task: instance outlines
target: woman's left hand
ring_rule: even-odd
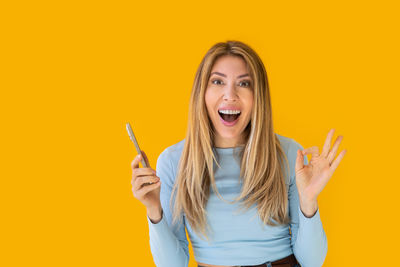
[[[342,151],[334,161],[339,145],[343,138],[343,136],[338,136],[331,150],[330,151],[330,146],[335,129],[331,129],[328,134],[321,154],[319,154],[319,150],[317,146],[310,147],[303,150],[298,149],[295,168],[296,176],[296,183],[299,195],[301,209],[306,216],[311,216],[317,211],[317,197],[327,183],[347,151],[346,149]],[[311,154],[312,158],[308,164],[304,166],[304,158],[307,154]]]

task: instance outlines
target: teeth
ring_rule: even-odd
[[[225,114],[239,114],[242,112],[238,110],[219,110],[220,113]]]

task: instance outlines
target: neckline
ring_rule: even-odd
[[[217,147],[213,147],[214,150],[219,154],[227,155],[231,155],[235,152],[233,151],[240,151],[245,147],[243,146],[237,146],[235,147],[221,148]]]

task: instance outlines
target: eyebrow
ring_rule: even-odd
[[[219,72],[213,72],[209,75],[216,74],[224,77],[228,77],[224,74]],[[246,74],[239,75],[237,78],[240,78],[245,77],[250,75],[246,73]]]

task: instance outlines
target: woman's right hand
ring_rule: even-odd
[[[132,170],[132,182],[131,180],[133,195],[146,206],[147,210],[156,210],[161,208],[160,197],[160,186],[161,182],[159,177],[156,175],[156,171],[149,167],[147,168],[139,168],[139,163],[142,158],[142,154],[148,166],[150,166],[148,159],[146,155],[142,149],[141,154],[134,158],[131,164]]]

